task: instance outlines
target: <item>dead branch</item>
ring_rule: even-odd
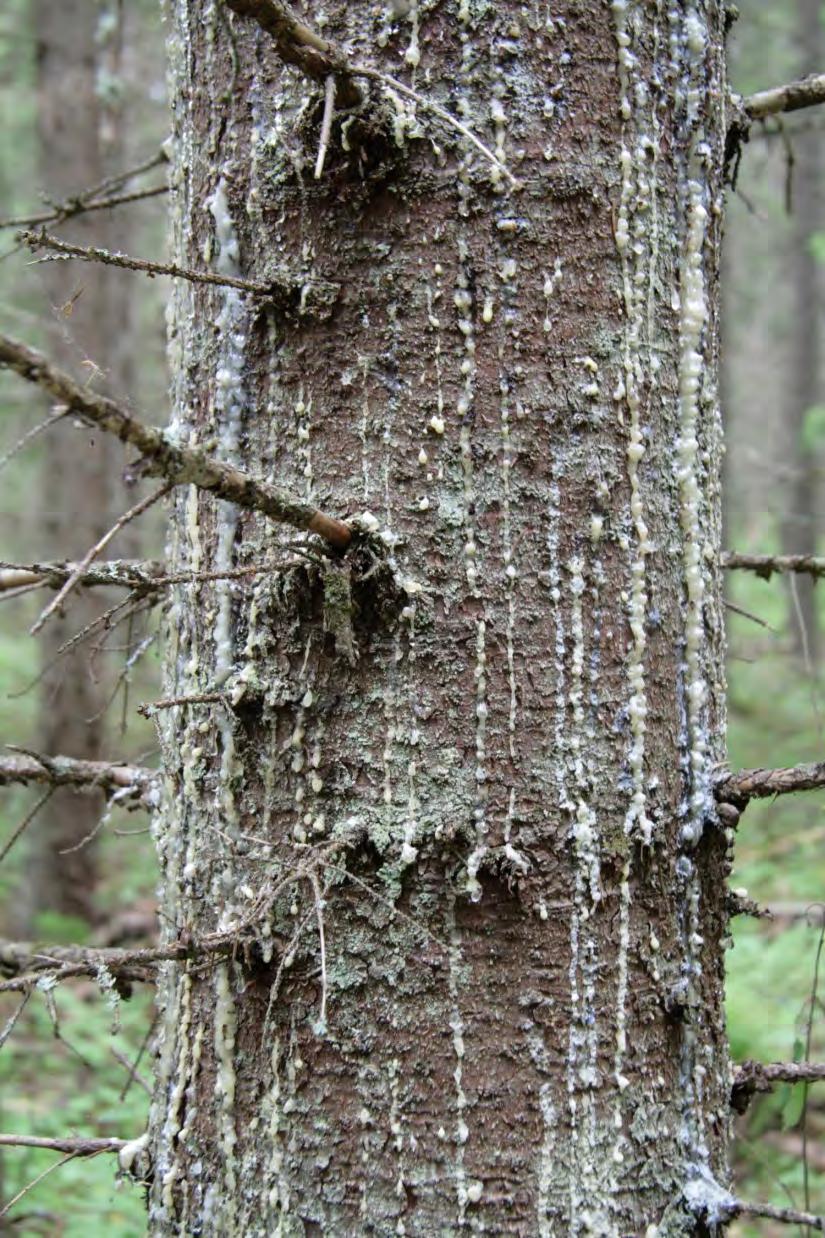
[[[746,769],[733,774],[727,774],[716,783],[715,793],[717,800],[743,807],[751,798],[769,798],[777,795],[817,789],[825,786],[825,762],[776,769],[764,768]]]
[[[728,552],[722,556],[722,566],[728,570],[750,570],[768,581],[774,573],[797,573],[810,575],[816,578],[825,576],[825,557],[802,555],[753,555]]]
[[[815,74],[794,82],[753,94],[742,101],[745,113],[752,120],[759,120],[772,115],[790,112],[825,103],[825,74]]]
[[[122,799],[125,807],[151,807],[154,803],[159,776],[156,771],[134,765],[76,759],[64,756],[46,756],[16,749],[17,755],[10,757],[0,757],[0,786],[12,784],[58,786],[71,786],[84,790],[97,789],[107,793],[132,789],[135,796]]]
[[[137,713],[150,720],[158,711],[197,704],[216,704],[228,702],[229,698],[227,694],[222,692],[209,691],[207,692],[161,699],[153,702],[146,702],[137,707]]]
[[[266,482],[255,479],[230,464],[216,460],[200,450],[176,444],[160,429],[141,422],[110,399],[78,384],[69,375],[53,366],[41,353],[0,333],[0,368],[10,368],[27,380],[41,387],[75,413],[136,448],[142,457],[142,472],[162,477],[172,484],[193,484],[243,508],[259,511],[270,518],[301,530],[317,533],[336,549],[345,551],[351,540],[351,530],[347,525]]]
[[[65,256],[89,262],[97,262],[147,274],[151,277],[163,275],[203,284],[229,287],[260,296],[271,298],[276,291],[294,293],[292,285],[279,288],[273,284],[263,284],[233,276],[184,268],[174,263],[160,263],[132,257],[100,248],[75,245],[41,231],[37,232],[21,231],[17,238],[32,250],[47,249]]]
[[[169,583],[169,577],[163,577],[163,565],[156,561],[124,560],[112,560],[90,566],[78,576],[78,583],[85,587],[100,586],[115,586],[137,591],[152,592],[162,583]],[[27,564],[0,562],[0,593],[31,585],[41,584],[57,589],[78,571],[79,563],[68,562],[38,562]]]
[[[233,953],[243,946],[243,933],[241,929],[233,929],[225,932],[209,934],[199,939],[178,940],[164,946],[143,947],[131,950],[123,948],[90,948],[72,945],[51,945],[40,947],[35,943],[0,940],[0,973],[8,978],[0,982],[0,993],[12,991],[24,992],[48,977],[49,987],[63,980],[80,976],[98,978],[103,971],[119,982],[154,983],[157,963],[168,961],[180,961]]]
[[[138,595],[152,592],[171,585],[186,583],[205,583],[223,580],[241,580],[252,576],[276,572],[283,564],[271,561],[223,571],[183,572],[164,574],[162,562],[150,560],[111,560],[88,567],[78,578],[78,583],[84,587],[109,586],[126,588]],[[78,568],[77,562],[50,562],[23,564],[0,561],[0,594],[41,584],[58,589]],[[305,555],[307,548],[302,545],[287,543],[278,548]]]
[[[61,223],[80,214],[109,209],[118,206],[132,203],[168,193],[168,185],[156,185],[143,190],[137,190],[127,193],[85,201],[81,198],[65,202],[51,210],[27,216],[11,217],[0,220],[0,229],[13,227],[24,228],[54,222]]]
[[[748,1059],[736,1068],[731,1089],[731,1106],[738,1113],[744,1113],[756,1093],[768,1093],[777,1083],[810,1083],[825,1080],[825,1063],[795,1062],[761,1063]]]
[[[352,107],[363,101],[362,92],[352,80],[352,71],[344,52],[330,41],[318,35],[299,20],[287,5],[277,0],[225,0],[227,7],[242,17],[250,18],[273,39],[279,55],[283,61],[298,68],[306,75],[318,81],[324,81],[331,75],[335,78],[337,87],[336,100],[340,107]]]
[[[12,1147],[17,1146],[49,1150],[72,1154],[81,1157],[96,1155],[102,1152],[119,1152],[129,1141],[116,1138],[45,1138],[14,1134],[0,1134],[0,1146]]]
[[[759,1216],[768,1218],[784,1223],[805,1226],[820,1232],[825,1231],[825,1218],[809,1213],[800,1211],[790,1208],[783,1208],[765,1204],[754,1204],[737,1200],[733,1216]]]
[[[340,49],[302,24],[281,0],[225,0],[226,5],[237,13],[252,19],[274,39],[278,53],[286,63],[294,64],[309,76],[325,83],[331,75],[336,83],[335,104],[347,108],[361,102],[362,94],[352,79],[364,78],[378,82],[384,89],[402,94],[431,113],[474,145],[502,174],[514,188],[520,188],[520,182],[487,146],[455,116],[429,98],[387,74],[368,66],[351,63]],[[325,104],[325,116],[329,108]],[[323,166],[319,151],[319,163]]]

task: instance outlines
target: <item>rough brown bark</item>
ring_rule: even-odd
[[[261,279],[283,253],[343,287],[330,319],[288,322],[228,289],[177,287],[171,325],[176,435],[260,476],[271,474],[342,515],[366,509],[383,551],[356,548],[323,572],[307,566],[257,580],[180,586],[170,616],[166,692],[172,698],[223,690],[232,707],[192,703],[160,714],[168,799],[158,823],[165,932],[201,934],[257,919],[260,944],[214,969],[168,965],[150,1142],[152,1234],[713,1234],[735,1208],[725,1188],[730,1085],[722,1003],[728,837],[715,816],[712,773],[725,751],[719,553],[716,275],[722,202],[722,13],[718,5],[562,4],[547,12],[518,4],[411,7],[391,25],[365,6],[325,5],[325,36],[389,73],[402,58],[409,79],[491,144],[524,184],[519,194],[459,139],[387,96],[387,131],[360,130],[358,115],[336,118],[322,180],[313,179],[323,94],[280,60],[265,33],[210,0],[180,0],[169,7],[174,123],[174,260]],[[194,493],[179,496],[172,531],[173,571],[219,570],[260,559],[280,536],[257,516]],[[333,839],[341,849],[306,875],[310,848]],[[286,897],[272,888],[303,864]]]

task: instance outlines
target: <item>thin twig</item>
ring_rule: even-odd
[[[0,1210],[0,1220],[7,1215],[11,1208],[50,1174],[70,1161],[76,1158],[77,1153],[71,1152],[58,1161],[51,1164],[13,1196]]]
[[[725,605],[727,609],[751,621],[765,629],[773,632],[777,631],[774,627],[753,613],[729,600],[725,600]]]
[[[69,243],[42,231],[34,232],[24,231],[19,234],[19,239],[33,250],[48,249],[65,256],[91,262],[95,262],[144,273],[152,277],[160,275],[187,280],[191,282],[219,286],[226,286],[264,297],[272,297],[274,285],[262,284],[239,277],[207,271],[200,271],[181,267],[174,263],[159,263],[105,250],[97,247],[85,247]]]
[[[50,1138],[13,1134],[0,1134],[0,1146],[19,1146],[65,1152],[82,1157],[98,1154],[102,1152],[119,1152],[129,1141],[116,1138]]]
[[[22,835],[54,793],[55,787],[51,785],[38,800],[34,806],[25,816],[6,841],[0,850],[0,864],[4,861],[14,844]]]
[[[26,785],[36,784],[47,785],[51,791],[58,786],[68,785],[81,789],[99,789],[106,793],[127,790],[133,790],[135,806],[151,806],[157,792],[159,776],[155,771],[133,765],[83,760],[62,756],[45,756],[10,746],[15,751],[22,754],[14,757],[0,757],[0,786],[14,783]],[[0,855],[1,860],[5,855],[5,849]],[[14,838],[6,846],[10,846]]]
[[[152,717],[161,710],[197,704],[224,703],[228,699],[226,693],[212,691],[202,693],[161,699],[154,702],[144,702],[137,708],[137,712],[147,719]]]
[[[9,1018],[6,1023],[0,1034],[0,1049],[4,1045],[14,1028],[30,999],[34,990],[30,989],[23,995],[22,999],[15,1010]]]
[[[73,202],[66,202],[59,208],[31,215],[4,219],[0,220],[0,229],[14,227],[25,228],[53,222],[61,223],[80,214],[98,211],[147,199],[168,193],[168,185],[157,185],[144,190],[138,190],[127,193],[85,201],[81,198]]]
[[[808,1212],[801,1211],[791,1208],[784,1208],[766,1204],[757,1204],[737,1201],[734,1215],[766,1217],[782,1223],[806,1226],[821,1232],[825,1231],[825,1218]]]
[[[30,629],[30,634],[35,635],[40,631],[51,615],[57,611],[94,560],[123,528],[167,495],[172,488],[172,482],[163,485],[136,504],[121,516],[101,538],[91,547],[61,588]]]
[[[27,380],[38,385],[77,414],[136,448],[142,454],[142,472],[163,477],[172,484],[193,484],[243,508],[259,511],[270,518],[298,529],[317,533],[336,549],[345,550],[353,537],[349,526],[285,492],[199,450],[175,444],[160,428],[144,424],[110,399],[83,387],[48,361],[41,353],[0,333],[0,368],[10,368]]]
[[[825,787],[825,762],[805,764],[784,768],[761,768],[747,769],[725,775],[716,784],[715,794],[718,800],[731,802],[738,805],[747,803],[751,798],[764,798]]]
[[[51,204],[50,213],[16,219],[8,219],[0,221],[0,227],[25,226],[30,223],[41,223],[55,220],[60,222],[89,208],[88,203],[108,199],[129,181],[169,161],[166,154],[162,149],[132,168],[105,178],[96,184],[61,202]]]
[[[127,1087],[134,1081],[141,1087],[148,1096],[152,1097],[152,1087],[139,1075],[138,1075],[134,1066],[127,1056],[112,1046],[111,1051],[114,1057],[128,1072]]]
[[[144,1054],[148,1048],[157,1023],[158,1016],[155,1012],[139,1047],[137,1055],[133,1063],[130,1064],[130,1074],[125,1083],[119,1095],[119,1101],[124,1101],[133,1080],[133,1078],[137,1078],[136,1073]]]
[[[2,469],[28,445],[42,433],[56,424],[66,416],[67,410],[58,409],[57,411],[53,411],[45,419],[25,433],[0,459],[0,469]]]
[[[336,83],[334,75],[328,75],[325,84],[325,98],[318,152],[314,173],[315,180],[321,180],[324,164],[328,147],[333,119],[336,90]]]
[[[742,101],[745,113],[752,120],[762,119],[768,116],[790,112],[825,103],[825,74],[813,74],[803,79],[753,94]]]

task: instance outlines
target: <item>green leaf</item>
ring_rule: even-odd
[[[782,1129],[787,1130],[793,1128],[800,1122],[804,1110],[807,1092],[804,1084],[788,1085],[788,1095],[782,1108]]]

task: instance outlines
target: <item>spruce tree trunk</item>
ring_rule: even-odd
[[[287,562],[250,580],[184,584],[169,609],[166,696],[223,691],[226,703],[193,702],[160,712],[168,797],[156,827],[168,935],[236,929],[243,943],[228,959],[170,966],[160,990],[164,1013],[151,1126],[153,1235],[712,1234],[725,1219],[729,1074],[722,1004],[728,838],[714,814],[713,769],[724,757],[723,632],[718,565],[720,431],[715,383],[724,93],[720,5],[562,2],[552,8],[510,2],[396,6],[324,5],[323,33],[459,116],[519,177],[519,191],[455,131],[370,82],[370,118],[338,117],[322,177],[313,177],[324,91],[281,63],[268,36],[212,0],[176,0],[168,15],[175,132],[174,259],[262,281],[287,272],[296,289],[288,309],[230,290],[180,284],[170,318],[176,435],[286,485],[339,517],[366,511],[354,549],[337,565],[295,564],[282,549],[295,536],[196,492],[178,495],[169,545],[175,571]],[[350,587],[352,632],[334,605]]]

